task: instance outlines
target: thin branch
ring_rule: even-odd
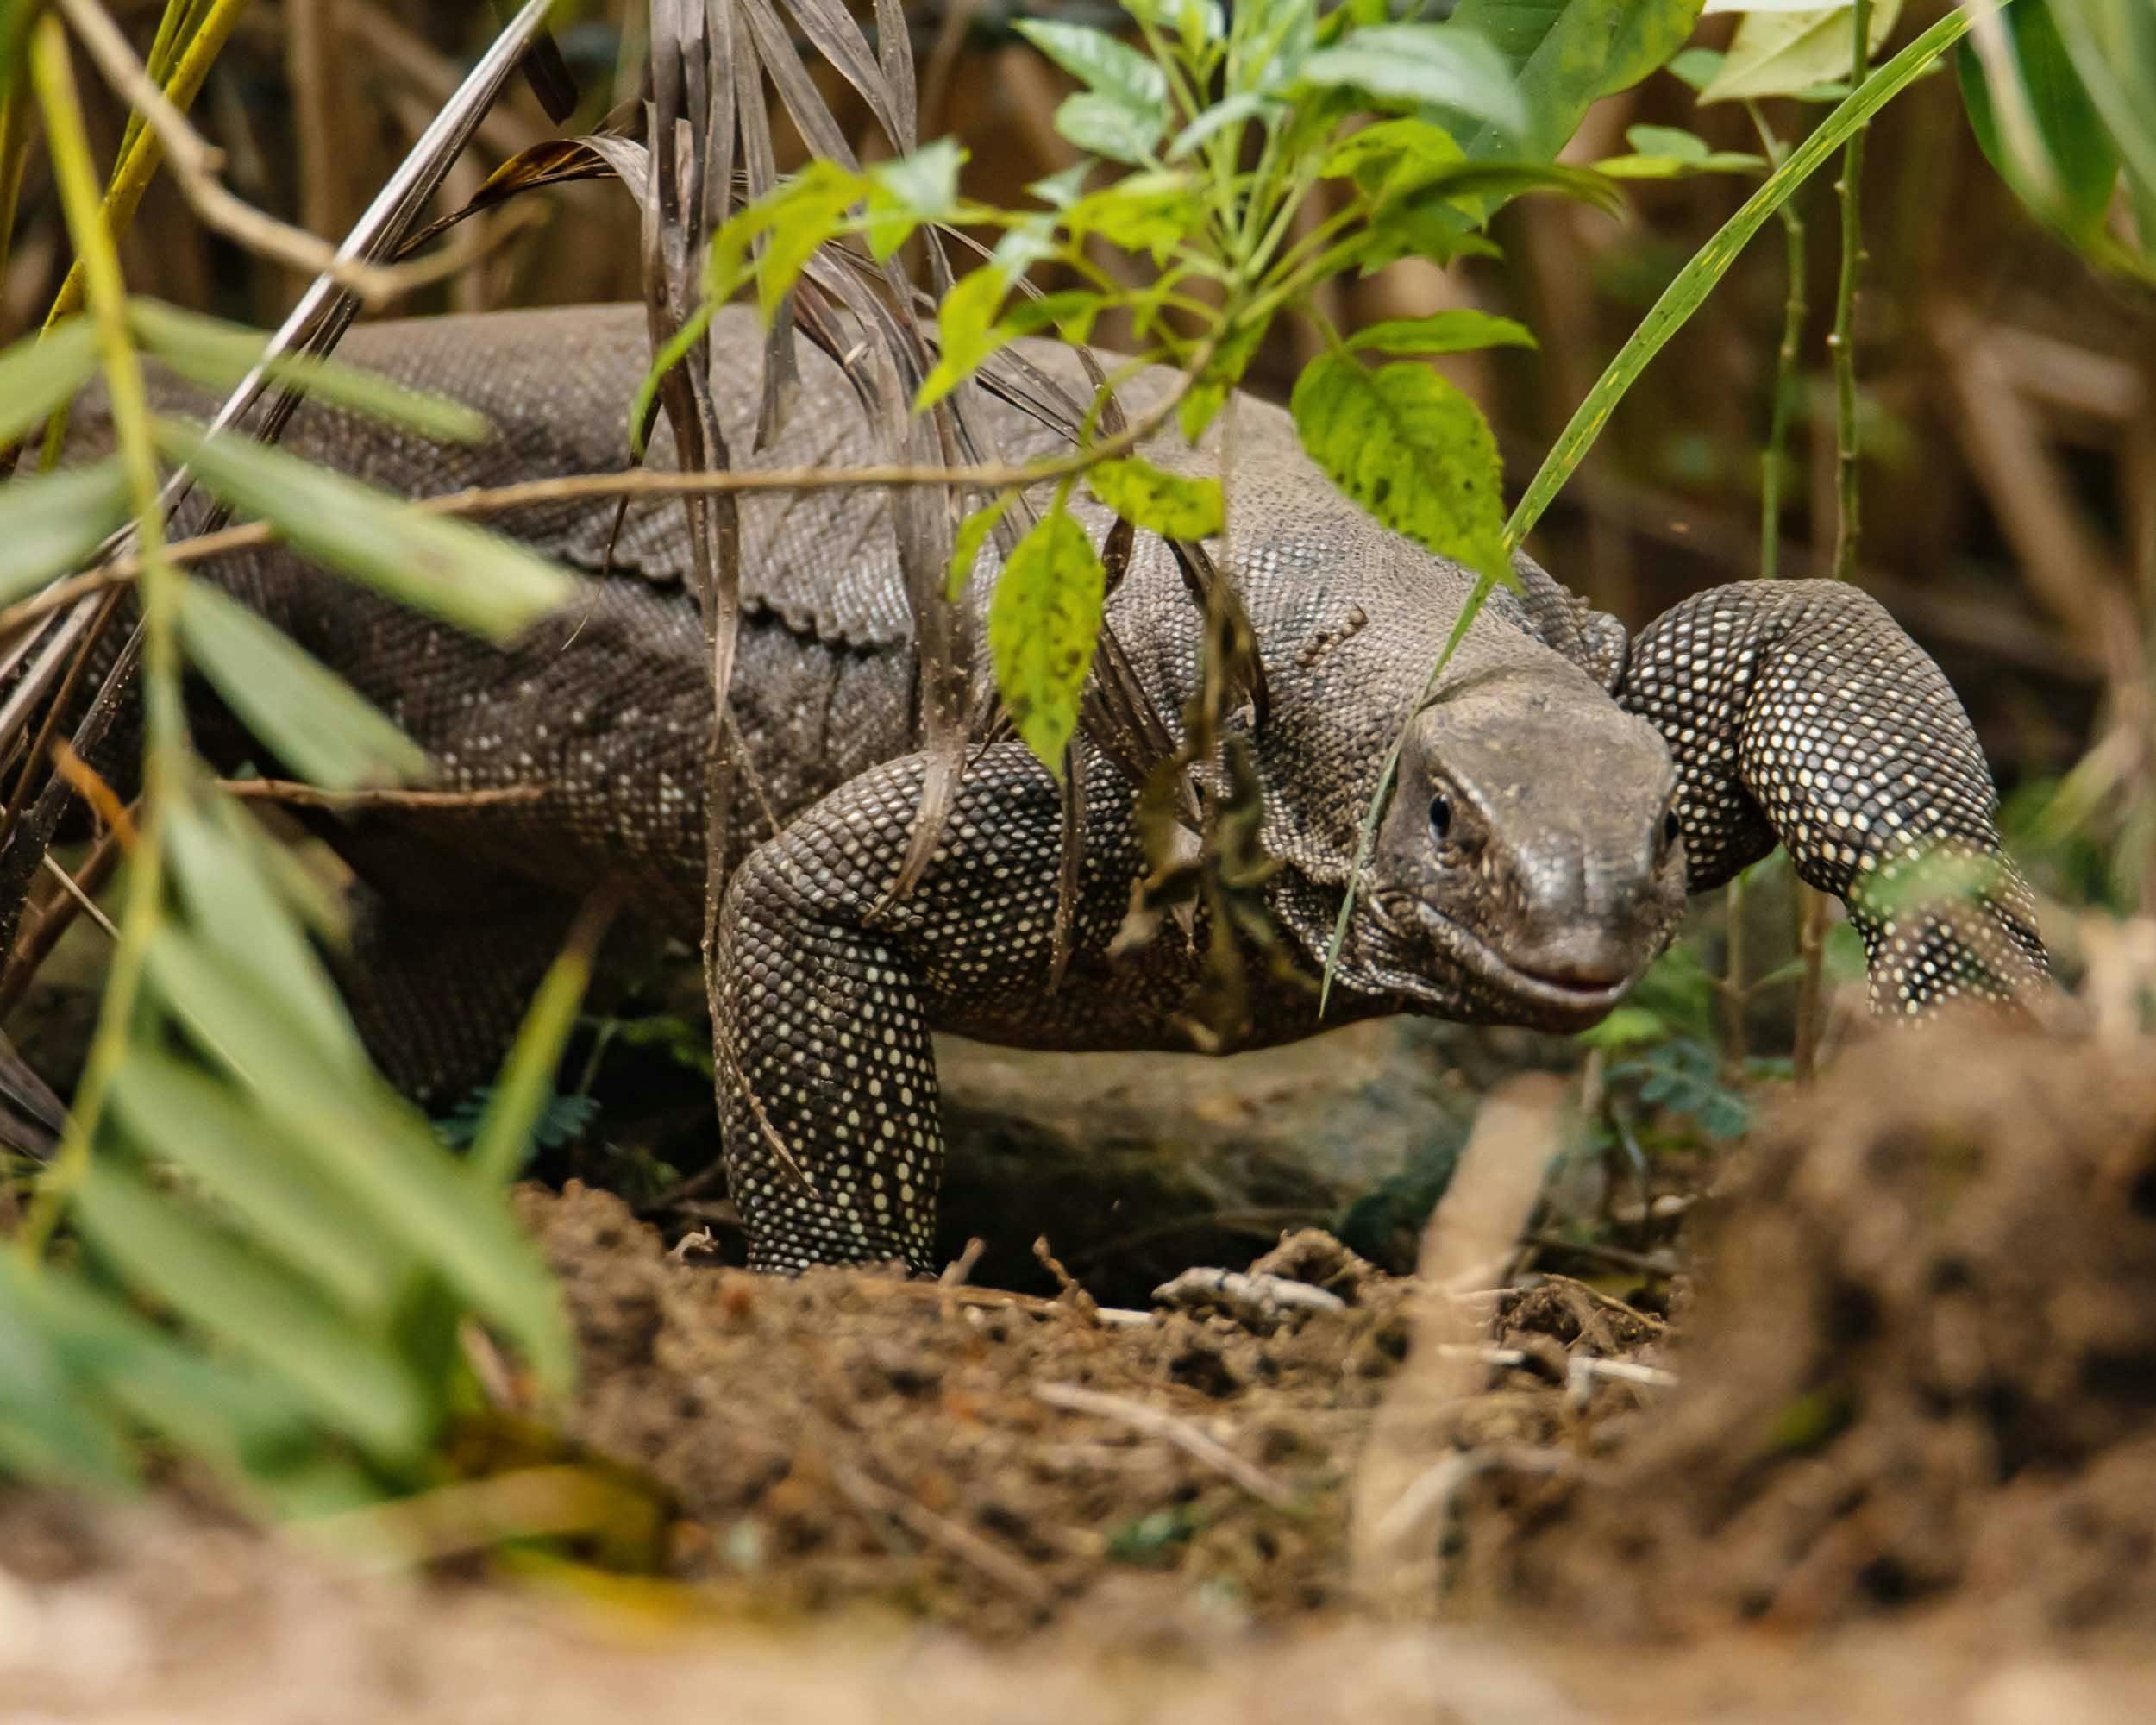
[[[1243,1489],[1275,1509],[1293,1513],[1298,1506],[1294,1492],[1275,1477],[1245,1460],[1183,1419],[1132,1399],[1062,1383],[1036,1385],[1034,1397],[1054,1408],[1113,1420],[1147,1434],[1167,1440],[1196,1459],[1215,1469]]]
[[[118,928],[57,859],[48,850],[41,858],[41,865],[57,879],[65,891],[105,934],[116,943],[121,938]]]
[[[464,791],[436,791],[390,787],[335,791],[298,781],[258,779],[219,781],[219,787],[237,799],[343,812],[383,808],[449,810],[535,801],[546,794],[545,787],[535,784]]]

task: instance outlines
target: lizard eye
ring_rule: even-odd
[[[1441,844],[1445,841],[1452,821],[1452,807],[1449,798],[1442,794],[1432,798],[1429,810],[1429,824],[1433,838]]]

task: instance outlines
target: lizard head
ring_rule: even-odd
[[[1588,678],[1507,666],[1462,680],[1417,712],[1403,745],[1397,782],[1366,875],[1368,927],[1358,943],[1364,967],[1382,970],[1384,985],[1443,1013],[1571,1031],[1595,1022],[1622,997],[1676,932],[1685,897],[1685,864],[1675,809],[1676,775],[1664,743],[1645,721],[1621,712]]]

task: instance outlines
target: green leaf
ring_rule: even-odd
[[[1500,346],[1534,348],[1539,344],[1531,331],[1515,320],[1470,309],[1451,309],[1418,318],[1383,320],[1351,335],[1345,344],[1350,351],[1374,350],[1402,354],[1442,354]]]
[[[1205,223],[1206,213],[1196,181],[1188,173],[1174,170],[1135,172],[1071,204],[1063,214],[1063,228],[1074,244],[1095,232],[1125,250],[1150,252],[1156,264],[1163,263],[1173,248]]]
[[[1702,0],[1460,0],[1449,27],[1477,31],[1498,49],[1523,110],[1522,123],[1513,129],[1486,126],[1459,134],[1469,156],[1555,159],[1594,102],[1629,87],[1660,67],[1683,47],[1698,17]]]
[[[1995,70],[2015,88],[1994,94],[1991,74],[1974,41],[1965,41],[1957,51],[1958,70],[1969,120],[1986,158],[2034,214],[2076,237],[2103,224],[2118,181],[2122,158],[2066,51],[2049,0],[2017,0],[1996,18],[2005,63]],[[2028,129],[2014,122],[2025,117]]]
[[[567,602],[575,588],[571,576],[512,542],[458,520],[422,512],[387,493],[314,466],[299,456],[228,433],[206,439],[198,426],[160,420],[155,429],[160,447],[170,459],[191,464],[207,488],[235,509],[270,524],[305,555],[391,597],[477,634],[504,642]]]
[[[1852,58],[1852,8],[1845,5],[1812,12],[1762,11],[1745,14],[1732,40],[1720,74],[1700,95],[1702,105],[1728,100],[1796,95],[1817,85],[1848,76]],[[1902,0],[1875,0],[1869,22],[1870,51],[1875,54],[1892,34],[1899,18]]]
[[[1024,18],[1012,28],[1088,89],[1100,93],[1131,112],[1155,112],[1165,122],[1169,86],[1164,71],[1150,59],[1104,31],[1085,26],[1036,18]]]
[[[1009,288],[1011,278],[1000,265],[991,261],[957,279],[945,293],[938,314],[937,339],[940,351],[937,363],[924,380],[912,405],[914,413],[924,412],[975,373],[982,363],[1011,338],[1010,333],[995,327],[995,321]]]
[[[1704,161],[1711,153],[1709,144],[1694,134],[1681,129],[1641,124],[1627,128],[1625,139],[1634,154],[1645,156],[1666,156],[1686,161]]]
[[[1528,117],[1505,59],[1482,34],[1457,23],[1444,25],[1410,23],[1381,25],[1349,33],[1338,46],[1313,53],[1303,65],[1302,81],[1319,89],[1346,85],[1379,101],[1433,104],[1484,124],[1496,135],[1516,135],[1526,126]]]
[[[1221,484],[1215,477],[1190,478],[1169,473],[1138,456],[1101,461],[1087,471],[1088,487],[1100,500],[1137,527],[1151,530],[1164,538],[1194,541],[1219,535],[1224,527],[1225,502]]]
[[[1106,93],[1090,91],[1074,94],[1061,103],[1053,119],[1056,131],[1076,148],[1091,154],[1128,164],[1141,165],[1150,162],[1166,125],[1166,114],[1134,110]]]
[[[1520,544],[1610,420],[1625,393],[1668,341],[1701,305],[1751,239],[1790,195],[1884,104],[1936,61],[1969,28],[1970,15],[1959,9],[1950,13],[1868,77],[1862,87],[1808,135],[1672,280],[1603,373],[1552,447],[1506,525],[1507,546]]]
[[[899,160],[874,164],[868,170],[868,233],[873,254],[881,261],[892,256],[920,223],[951,221],[958,213],[958,172],[968,154],[953,140],[943,138]]]
[[[1053,775],[1061,779],[1064,749],[1076,729],[1080,696],[1095,651],[1104,605],[1105,571],[1090,538],[1059,501],[1014,549],[996,585],[990,606],[989,640],[998,687],[1017,732]]]
[[[372,1066],[342,999],[295,916],[287,850],[269,842],[229,796],[190,787],[188,794],[173,796],[168,805],[167,850],[173,882],[195,932],[245,968],[258,994],[273,1002],[312,1041],[321,1057],[350,1082],[364,1080]]]
[[[1320,175],[1326,178],[1352,177],[1361,190],[1375,197],[1389,184],[1397,191],[1407,191],[1441,173],[1456,169],[1466,162],[1465,154],[1448,130],[1416,116],[1377,122],[1333,142],[1320,158]]]
[[[1672,179],[1701,172],[1764,172],[1769,165],[1764,157],[1745,153],[1714,151],[1696,135],[1677,129],[1638,124],[1627,129],[1626,136],[1633,154],[1595,162],[1596,172],[1616,179]]]
[[[1670,60],[1664,69],[1696,91],[1703,88],[1720,73],[1725,57],[1720,50],[1702,47],[1688,47]]]
[[[317,1176],[304,1137],[274,1131],[241,1100],[237,1090],[147,1045],[131,1050],[111,1082],[115,1117],[141,1148],[185,1170],[223,1203],[260,1245],[302,1276],[323,1285],[342,1308],[383,1316],[413,1262]]]
[[[779,306],[813,255],[841,231],[849,210],[868,191],[868,181],[835,162],[818,159],[781,186],[766,235],[764,248],[755,265],[760,317],[767,330],[773,325]]]
[[[124,1170],[111,1157],[93,1157],[86,1169],[74,1208],[78,1224],[124,1279],[163,1301],[185,1319],[274,1372],[306,1396],[324,1420],[383,1458],[410,1458],[432,1438],[436,1417],[385,1334],[372,1333],[342,1313],[310,1283],[265,1259]]]
[[[128,480],[117,455],[92,466],[16,479],[0,486],[0,604],[17,600],[81,564],[131,513]]]
[[[987,539],[1019,493],[1015,489],[1007,490],[966,517],[957,529],[947,574],[946,598],[956,602],[968,582]]]
[[[1171,165],[1186,158],[1204,141],[1225,128],[1263,116],[1269,120],[1286,111],[1286,104],[1255,91],[1245,91],[1224,99],[1198,116],[1176,137],[1164,156]]]
[[[1387,526],[1441,555],[1507,580],[1510,564],[1504,548],[1501,474],[1493,432],[1471,399],[1426,366],[1407,361],[1371,371],[1340,354],[1325,354],[1307,365],[1294,387],[1290,407],[1300,440],[1311,457],[1344,492]]]
[[[80,390],[98,370],[99,353],[95,328],[87,317],[72,317],[43,337],[26,336],[0,352],[0,445],[9,445]]]
[[[409,782],[425,775],[430,764],[423,750],[346,682],[263,618],[203,582],[191,580],[184,586],[179,617],[182,638],[191,659],[205,673],[232,710],[298,775],[314,783],[335,791]]]
[[[324,403],[408,428],[433,441],[470,443],[484,439],[491,428],[483,414],[444,395],[414,388],[361,367],[307,355],[285,354],[269,362],[265,373],[271,380]],[[258,331],[139,297],[128,301],[128,320],[141,346],[177,373],[208,386],[223,388],[235,385],[262,364],[270,338]]]
[[[434,1138],[423,1118],[373,1079],[346,1086],[310,1042],[229,959],[180,929],[167,925],[153,937],[146,963],[150,982],[204,1047],[248,1082],[269,1126],[304,1139],[325,1184],[462,1293],[475,1308],[518,1343],[542,1382],[556,1389],[567,1383],[573,1357],[557,1292],[548,1273],[498,1195],[485,1192]]]
[[[39,1279],[58,1273],[46,1269],[32,1270],[16,1251],[0,1256],[0,1478],[10,1471],[31,1477],[122,1492],[135,1485],[138,1474],[129,1448],[107,1416],[84,1399],[43,1320]]]

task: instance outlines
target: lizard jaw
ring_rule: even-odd
[[[1420,906],[1422,922],[1441,952],[1472,977],[1531,1010],[1537,1023],[1567,1031],[1585,1028],[1600,1020],[1639,982],[1644,965],[1614,978],[1576,979],[1549,975],[1520,967],[1477,935],[1427,905]]]

